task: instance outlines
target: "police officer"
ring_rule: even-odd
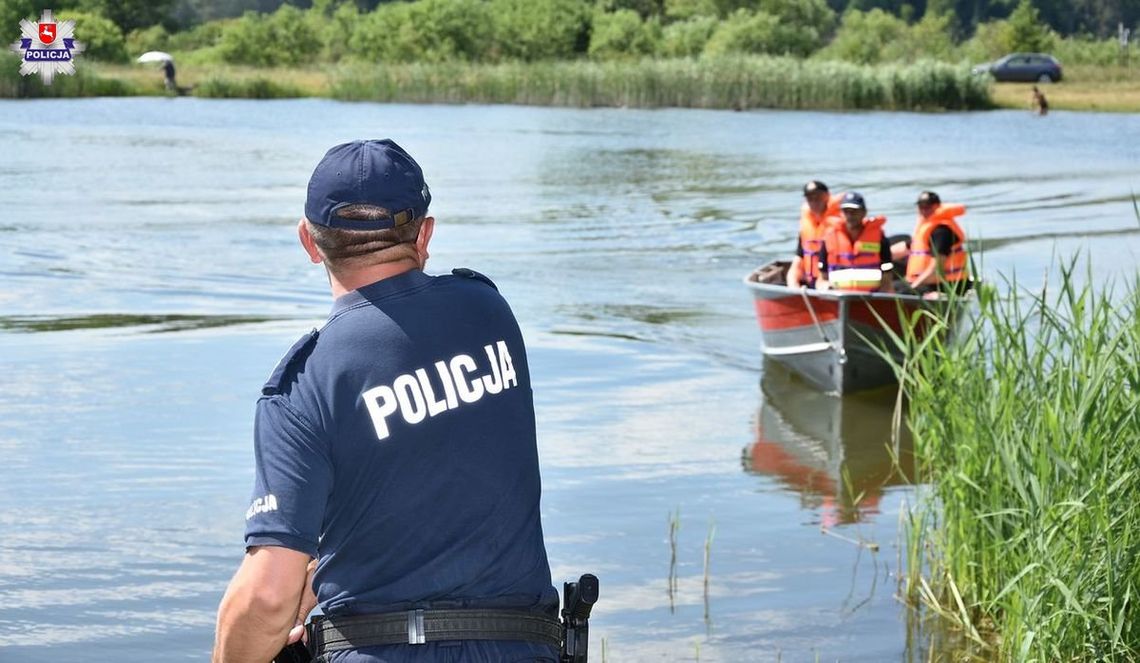
[[[255,490],[246,517],[246,554],[219,607],[214,663],[267,662],[302,631],[295,627],[317,601],[327,619],[311,630],[310,649],[336,663],[415,661],[555,661],[558,597],[552,585],[539,516],[540,487],[531,385],[522,337],[510,308],[489,279],[467,269],[435,277],[423,273],[435,221],[427,213],[431,197],[418,164],[393,141],[352,142],[331,148],[313,172],[298,233],[311,262],[325,264],[335,302],[325,326],[302,338],[281,361],[262,390],[255,416]]]

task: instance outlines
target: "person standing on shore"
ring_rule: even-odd
[[[213,663],[265,663],[302,635],[301,622],[318,602],[324,614],[310,628],[309,650],[318,660],[354,663],[454,660],[484,662],[557,660],[561,629],[540,520],[540,484],[532,390],[522,334],[508,305],[490,279],[465,268],[440,277],[423,273],[436,220],[427,214],[431,196],[419,165],[396,142],[384,140],[351,142],[331,148],[313,171],[298,234],[309,260],[324,264],[335,303],[325,326],[302,337],[284,357],[260,392],[254,425],[255,497],[246,514],[245,556],[219,607]]]
[[[1046,115],[1049,110],[1049,104],[1043,92],[1035,85],[1032,87],[1031,100],[1031,108],[1037,115],[1042,116]]]
[[[826,184],[818,180],[810,180],[803,188],[804,202],[801,207],[799,231],[795,255],[787,274],[786,280],[789,287],[797,288],[803,285],[813,287],[819,278],[818,265],[818,256],[821,249],[829,218],[839,216],[840,195],[831,195]]]
[[[178,90],[175,78],[176,74],[175,66],[172,59],[166,59],[162,61],[162,66],[164,74],[164,80],[165,88],[168,93],[177,94]]]

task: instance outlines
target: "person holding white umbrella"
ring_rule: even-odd
[[[141,55],[136,61],[140,63],[160,62],[164,73],[166,91],[177,94],[178,90],[175,80],[175,68],[172,56],[168,53],[157,51],[150,51]]]

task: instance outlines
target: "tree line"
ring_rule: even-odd
[[[148,49],[178,52],[195,64],[224,63],[264,66],[287,66],[340,61],[393,62],[499,62],[588,58],[602,60],[754,54],[787,55],[868,63],[890,62],[984,60],[1010,51],[1045,51],[1060,48],[1072,59],[1107,65],[1117,56],[1113,41],[1091,37],[1115,34],[1118,22],[1131,26],[1140,18],[1140,0],[408,0],[401,1],[343,0],[0,0],[0,28],[8,44],[17,37],[19,18],[38,15],[43,6],[51,6],[61,18],[76,18],[91,58],[121,62]],[[1080,39],[1064,39],[1071,35],[1089,35]]]

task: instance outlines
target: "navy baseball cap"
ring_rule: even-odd
[[[304,216],[312,223],[327,227],[355,230],[380,230],[401,226],[426,214],[431,200],[430,191],[424,180],[421,168],[411,156],[392,140],[360,140],[335,146],[328,151],[315,168],[309,182]],[[364,220],[344,218],[337,213],[345,207],[360,204],[376,206],[389,210],[386,218]]]
[[[829,192],[827,185],[818,180],[811,180],[804,185],[803,190],[803,195],[806,196],[818,192]]]
[[[937,205],[941,203],[940,198],[937,193],[930,191],[922,191],[919,196],[916,202],[916,205]]]
[[[840,206],[841,209],[866,209],[865,201],[862,195],[856,192],[847,192],[843,197]]]

